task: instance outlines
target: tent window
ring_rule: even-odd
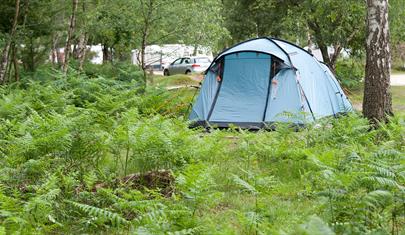
[[[272,87],[270,96],[272,100],[276,99],[277,95],[278,87],[279,80],[278,82],[276,75],[282,70],[284,66],[282,61],[276,58],[273,58],[272,64],[271,77],[271,87]]]
[[[274,58],[272,64],[272,77],[274,77],[283,67],[283,63],[282,61],[277,59],[278,58]]]

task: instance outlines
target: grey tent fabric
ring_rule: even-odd
[[[327,66],[321,63],[304,49],[283,40],[272,38],[256,38],[236,45],[219,54],[215,59],[207,71],[203,85],[189,118],[196,125],[226,127],[234,125],[246,128],[262,128],[277,122],[293,123],[301,125],[326,116],[335,116],[342,113],[346,113],[352,111],[352,106],[332,73]]]

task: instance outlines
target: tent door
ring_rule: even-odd
[[[267,54],[252,52],[241,52],[225,56],[224,71],[221,87],[217,95],[217,99],[212,108],[212,113],[208,121],[215,123],[262,123],[265,109],[269,86],[270,78],[271,56]]]

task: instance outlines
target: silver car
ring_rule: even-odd
[[[211,62],[210,58],[206,57],[182,57],[184,58],[179,58],[177,59],[164,69],[164,75],[167,76],[177,74],[183,74],[200,73],[204,72],[209,66]]]

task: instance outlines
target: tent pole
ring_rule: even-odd
[[[221,81],[219,83],[214,99],[212,104],[207,118],[207,122],[209,123],[210,119],[212,114],[218,98],[224,78],[223,73],[224,75],[225,63],[225,58],[223,59],[222,68],[220,72]]]
[[[313,112],[309,102],[305,93],[298,79],[297,78],[297,83],[299,87],[299,88],[301,91],[307,104],[312,116],[314,121],[316,120],[316,119]]]
[[[269,100],[270,94],[271,85],[273,77],[274,77],[273,66],[272,67],[273,63],[271,55],[270,57],[270,65],[269,80],[269,84],[268,84],[266,100],[265,107],[262,120],[264,125],[266,125],[265,122],[266,115],[268,107]]]

